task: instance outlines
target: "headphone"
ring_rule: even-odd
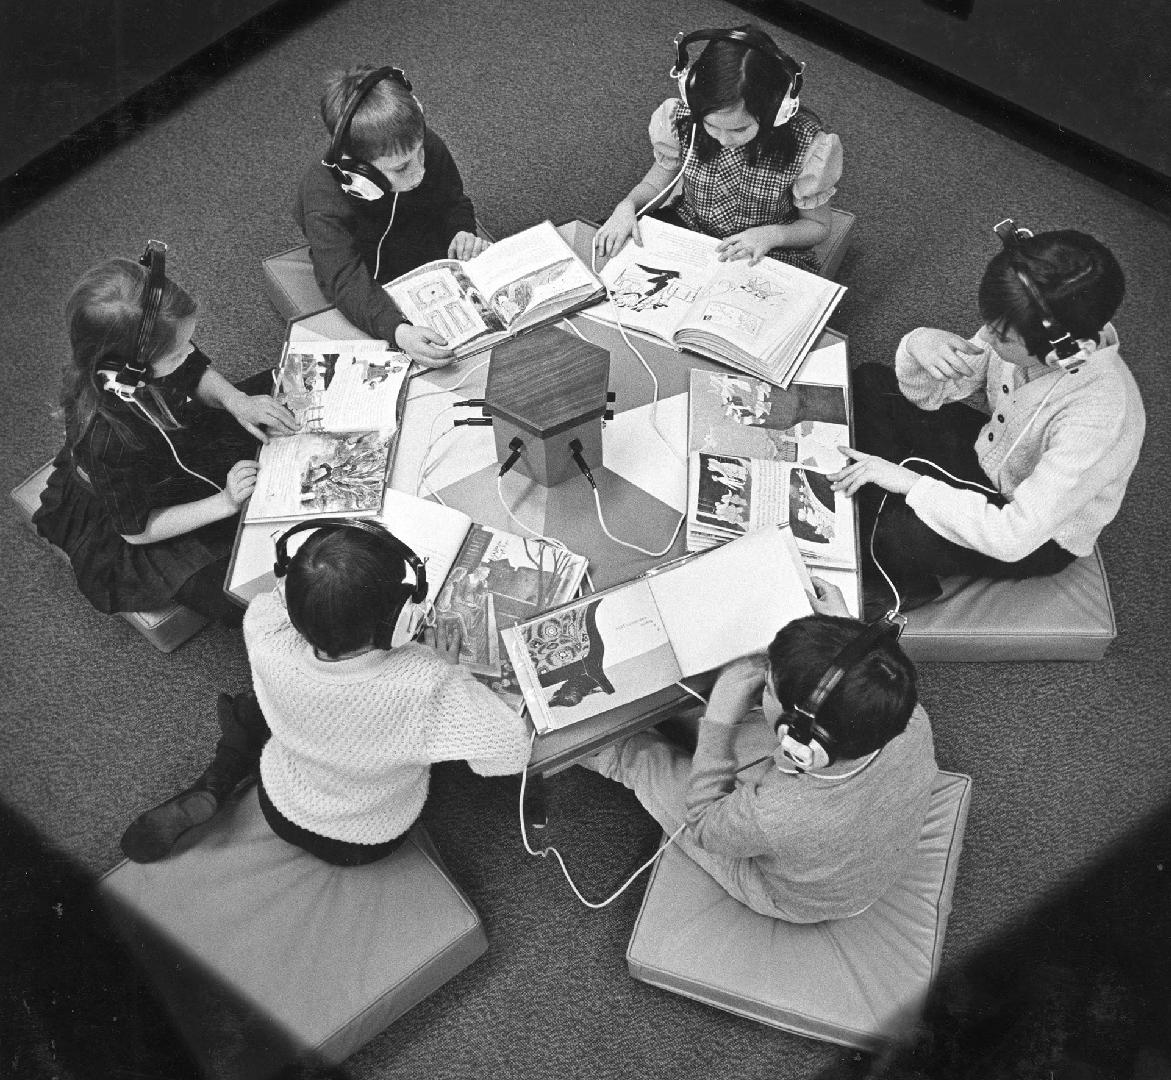
[[[803,81],[804,63],[797,62],[769,39],[762,40],[742,30],[732,29],[705,29],[686,34],[681,31],[674,39],[676,62],[669,75],[677,81],[681,100],[689,109],[688,88],[694,77],[694,63],[688,60],[687,46],[699,41],[726,41],[744,45],[757,51],[775,62],[786,80],[787,88],[770,122],[761,121],[761,127],[779,127],[790,121],[800,107],[799,96]]]
[[[147,353],[162,302],[165,284],[165,260],[167,244],[151,238],[138,262],[148,269],[142,312],[136,336],[134,355],[119,367],[100,365],[96,373],[102,378],[102,388],[112,392],[123,401],[133,401],[135,392],[147,384]]]
[[[425,564],[414,551],[380,524],[360,518],[324,517],[297,522],[276,540],[274,574],[280,580],[288,573],[292,559],[287,548],[290,538],[301,532],[322,529],[354,529],[376,537],[388,556],[395,556],[402,559],[414,574],[414,584],[403,581],[399,600],[396,607],[376,633],[373,643],[376,648],[385,649],[395,648],[412,640],[420,629],[427,613],[423,603],[427,596],[428,586]]]
[[[408,92],[412,92],[412,85],[400,67],[386,66],[376,69],[364,77],[342,111],[335,126],[330,144],[322,163],[345,193],[365,201],[376,201],[387,195],[394,195],[394,190],[382,172],[369,163],[346,153],[344,147],[353,117],[364,98],[378,82],[388,79],[398,83]]]
[[[833,735],[817,722],[817,715],[827,699],[846,674],[868,656],[880,642],[887,638],[897,641],[906,622],[905,616],[888,613],[884,617],[864,627],[857,636],[839,651],[804,702],[793,708],[785,706],[776,723],[776,731],[783,755],[802,772],[824,768],[836,761],[837,749]]]
[[[1015,274],[1041,316],[1041,324],[1051,349],[1042,360],[1045,364],[1062,368],[1067,371],[1075,370],[1090,357],[1097,347],[1097,339],[1077,339],[1054,313],[1031,276],[1012,258],[1011,264]],[[1011,257],[1020,250],[1020,241],[1035,236],[1031,230],[1017,227],[1013,219],[1007,218],[992,227]]]

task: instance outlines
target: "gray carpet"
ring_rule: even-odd
[[[743,12],[717,0],[436,4],[420,0],[347,0],[300,26],[0,227],[0,361],[4,388],[2,484],[6,491],[58,449],[58,368],[68,352],[61,311],[72,281],[92,261],[137,253],[150,235],[170,243],[169,270],[203,301],[198,343],[233,378],[274,362],[283,328],[261,293],[259,259],[300,240],[288,209],[297,174],[323,144],[316,103],[323,74],[357,59],[398,63],[411,75],[430,122],[448,141],[486,227],[503,236],[542,219],[602,218],[647,167],[646,119],[670,91],[671,39],[678,29],[743,22]],[[1128,274],[1128,295],[1116,324],[1148,408],[1148,441],[1121,514],[1102,539],[1121,635],[1100,664],[926,665],[921,694],[934,722],[939,764],[974,776],[974,797],[944,960],[956,967],[1069,883],[1162,806],[1167,788],[1168,517],[1161,478],[1168,475],[1167,263],[1171,226],[1152,210],[783,29],[779,39],[808,63],[806,98],[845,145],[846,169],[837,202],[858,214],[857,234],[840,276],[850,289],[833,323],[848,335],[854,361],[890,359],[900,335],[917,324],[975,329],[974,286],[995,245],[990,226],[1008,214],[1033,228],[1082,227],[1108,242]],[[627,977],[623,956],[641,888],[600,913],[579,907],[552,865],[523,855],[511,804],[500,787],[453,765],[438,770],[424,820],[487,923],[491,952],[351,1060],[353,1077],[580,1076],[700,1077],[726,1072],[800,1078],[851,1056],[655,991]],[[214,695],[244,686],[248,671],[239,635],[210,628],[169,658],[155,653],[121,621],[89,610],[63,567],[7,511],[3,516],[3,697],[0,720],[0,797],[53,847],[95,875],[115,863],[124,823],[197,773],[214,739]],[[655,829],[630,796],[577,768],[550,781],[551,832],[592,895],[607,893],[653,848]]]

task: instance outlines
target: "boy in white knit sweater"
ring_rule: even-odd
[[[919,328],[906,335],[898,348],[894,368],[864,363],[852,373],[857,450],[845,450],[852,462],[832,477],[836,491],[859,496],[864,550],[872,537],[874,558],[898,588],[906,609],[939,594],[937,576],[959,574],[1015,579],[1054,573],[1092,550],[1101,529],[1115,517],[1138,458],[1145,427],[1145,413],[1135,380],[1120,357],[1118,335],[1110,322],[1124,294],[1123,274],[1110,250],[1089,235],[1071,230],[1032,234],[1005,221],[996,229],[1005,246],[988,264],[979,287],[979,310],[985,324],[969,339],[943,330]],[[866,567],[868,608],[890,606],[875,566]]]
[[[529,734],[523,720],[456,663],[459,641],[419,643],[396,644],[396,629],[412,591],[405,561],[376,526],[339,523],[314,530],[289,561],[284,587],[254,599],[244,617],[244,634],[253,676],[254,705],[242,694],[233,711],[243,731],[226,731],[216,754],[219,761],[228,739],[233,756],[219,772],[211,813],[222,799],[225,775],[238,783],[249,765],[247,747],[259,748],[259,804],[267,822],[279,837],[335,865],[362,865],[394,851],[423,810],[432,762],[464,759],[481,776],[519,773],[529,758]],[[178,837],[207,806],[207,772],[195,786],[140,818],[138,843],[122,843],[129,856],[143,862],[164,855]]]

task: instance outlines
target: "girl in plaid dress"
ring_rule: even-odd
[[[597,234],[596,249],[604,257],[616,253],[629,238],[641,244],[637,218],[667,192],[681,188],[681,196],[669,209],[654,216],[721,239],[720,260],[748,259],[751,265],[767,255],[815,272],[819,269],[811,248],[830,234],[829,203],[841,172],[842,154],[839,137],[824,132],[817,117],[798,103],[802,67],[780,50],[765,32],[745,25],[732,30],[700,31],[677,40],[681,98],[666,100],[653,114],[649,127],[655,163],[640,183],[620,202]],[[694,64],[686,64],[686,43],[702,39],[710,41]]]

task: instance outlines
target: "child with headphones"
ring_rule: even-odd
[[[81,592],[102,612],[156,610],[176,601],[223,622],[239,626],[241,611],[224,597],[223,586],[240,508],[255,487],[257,441],[267,441],[267,432],[290,433],[296,428],[291,416],[264,391],[272,389],[270,371],[235,386],[211,367],[208,359],[192,342],[198,308],[191,296],[165,274],[165,245],[153,240],[140,263],[115,258],[89,269],[76,284],[65,306],[73,357],[66,368],[62,400],[67,435],[33,520],[40,534],[68,554]]]
[[[679,98],[666,100],[653,114],[648,128],[654,155],[654,166],[618,205],[596,235],[596,251],[605,256],[614,254],[630,239],[642,243],[637,219],[682,181],[682,195],[672,208],[655,216],[720,239],[720,260],[748,259],[751,265],[767,256],[818,272],[812,247],[830,235],[829,205],[843,166],[839,137],[824,132],[819,119],[799,102],[804,67],[786,54],[761,29],[747,25],[735,28],[703,30],[676,37],[676,64],[671,73],[678,81]],[[689,61],[687,48],[698,42],[708,42],[696,61]]]
[[[426,262],[441,258],[470,259],[488,246],[477,234],[472,202],[465,193],[460,173],[443,140],[425,124],[422,109],[405,74],[395,67],[359,66],[328,78],[319,108],[332,140],[323,157],[315,161],[302,176],[296,198],[294,215],[309,244],[316,278],[325,294],[360,331],[386,340],[424,366],[439,367],[451,362],[454,356],[441,335],[429,327],[411,325],[380,286]]]
[[[143,863],[163,857],[186,830],[210,817],[259,759],[259,804],[267,823],[279,837],[336,866],[362,865],[383,857],[400,845],[425,805],[432,763],[464,759],[481,776],[519,773],[529,759],[530,739],[525,721],[458,664],[460,637],[457,628],[440,641],[428,626],[423,645],[413,641],[426,610],[427,582],[424,563],[381,525],[359,519],[320,519],[297,523],[278,539],[275,571],[281,582],[276,590],[252,600],[244,619],[244,633],[255,693],[220,702],[220,722],[224,732],[211,765],[192,787],[136,819],[122,839],[127,856]],[[304,532],[307,536],[291,556],[290,539]]]
[[[582,764],[629,787],[668,834],[686,824],[675,842],[733,897],[764,916],[806,924],[856,915],[882,896],[901,875],[920,835],[936,773],[932,735],[927,715],[917,701],[915,667],[897,643],[898,624],[884,621],[867,628],[849,617],[840,590],[815,577],[815,614],[792,622],[778,632],[766,654],[735,660],[720,671],[699,724],[692,755],[658,731],[641,732],[586,759]]]
[[[1091,554],[1098,535],[1118,511],[1142,444],[1146,416],[1138,388],[1120,354],[1118,334],[1110,322],[1124,295],[1124,275],[1112,253],[1092,236],[1071,229],[1034,234],[1007,219],[995,227],[1003,245],[986,266],[977,295],[983,326],[969,339],[940,329],[918,328],[903,337],[893,367],[864,363],[852,373],[857,450],[842,448],[852,462],[832,476],[835,489],[860,498],[860,518],[873,562],[865,571],[867,599],[877,608],[889,605],[889,586],[895,587],[904,610],[940,595],[939,575],[962,574],[1018,579],[1058,572],[1079,556]]]

